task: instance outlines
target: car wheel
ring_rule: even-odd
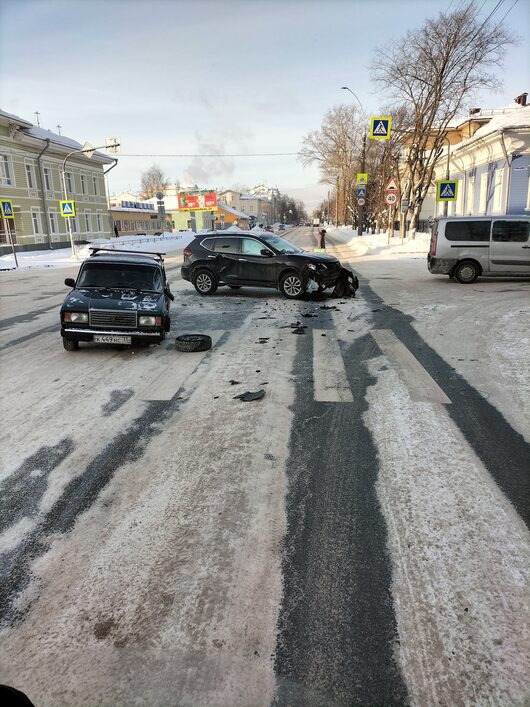
[[[218,283],[216,278],[210,270],[203,269],[196,272],[192,277],[193,284],[197,292],[202,295],[212,295],[217,289]]]
[[[462,261],[455,267],[452,274],[455,280],[462,284],[471,284],[477,279],[480,273],[480,270],[478,265],[472,261]]]
[[[293,299],[299,298],[303,292],[303,285],[302,280],[299,274],[293,271],[292,271],[285,274],[281,279],[279,287],[280,291],[286,298]]]
[[[64,338],[62,339],[63,343],[63,346],[66,351],[70,351],[70,352],[78,350],[79,346],[79,342],[75,340],[71,339]]]
[[[212,346],[212,341],[211,336],[199,334],[190,334],[186,335],[182,335],[175,338],[175,349],[182,352],[197,352],[210,350]]]

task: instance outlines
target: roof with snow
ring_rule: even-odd
[[[239,218],[245,218],[249,220],[250,216],[243,212],[237,211],[237,210],[222,203],[218,203],[218,207],[238,217]]]
[[[72,150],[79,150],[83,148],[82,144],[72,139],[54,132],[34,125],[30,122],[23,119],[15,115],[0,110],[0,116],[12,121],[21,126],[21,134],[43,141],[50,140],[50,143]],[[115,159],[102,152],[95,151],[94,155],[108,164]]]
[[[461,149],[492,134],[504,131],[530,129],[530,106],[521,106],[517,105],[510,110],[494,115],[488,123],[477,130],[473,136],[453,146],[453,151]]]

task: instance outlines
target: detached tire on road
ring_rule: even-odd
[[[217,290],[218,284],[217,278],[215,276],[209,269],[201,269],[193,273],[192,278],[192,282],[197,292],[202,295],[211,295]]]
[[[295,299],[300,298],[303,293],[303,284],[301,276],[295,271],[288,271],[281,279],[279,285],[280,292],[288,299]]]
[[[480,273],[480,268],[474,261],[462,261],[456,265],[452,273],[454,279],[461,284],[470,284],[476,281]]]
[[[199,334],[190,334],[186,335],[182,335],[175,338],[175,347],[177,351],[186,352],[197,352],[206,351],[212,348],[212,340],[210,336]]]

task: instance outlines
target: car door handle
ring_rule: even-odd
[[[523,249],[530,249],[530,246],[522,246]]]
[[[247,260],[242,258],[239,258],[239,262],[247,262]]]
[[[211,259],[215,259],[219,256],[215,255],[208,255],[207,257]]]

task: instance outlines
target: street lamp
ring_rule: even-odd
[[[361,160],[361,166],[360,170],[363,174],[365,171],[366,145],[366,115],[360,100],[356,94],[347,86],[343,86],[340,90],[347,90],[352,94],[359,104],[361,111],[362,118],[364,126],[362,141]],[[359,220],[357,232],[359,236],[363,234],[364,210],[364,206],[358,204],[358,216]]]

